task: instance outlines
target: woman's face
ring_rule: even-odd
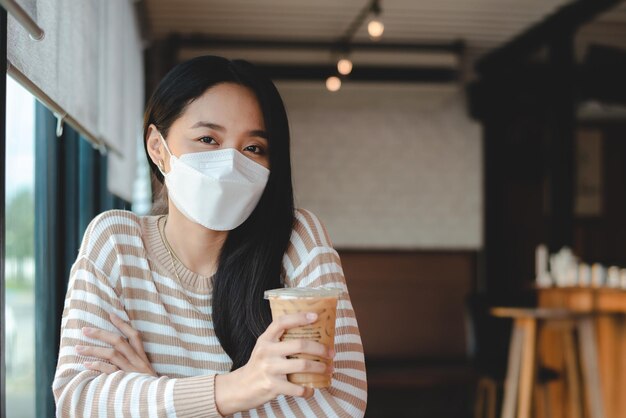
[[[255,95],[249,88],[233,83],[221,83],[210,88],[201,96],[188,105],[183,114],[171,126],[166,139],[171,153],[178,157],[183,154],[233,148],[252,160],[269,169],[269,145],[262,112]],[[165,149],[154,125],[150,125],[148,133],[148,151],[154,163],[159,165],[159,161],[163,160],[164,172],[169,172],[169,155]]]

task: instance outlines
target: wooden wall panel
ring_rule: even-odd
[[[465,303],[467,295],[474,289],[476,257],[475,252],[423,252],[339,251],[351,298],[357,317],[367,359],[461,358],[465,356],[467,344],[465,321]]]

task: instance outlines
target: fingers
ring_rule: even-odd
[[[118,316],[112,312],[110,314],[110,318],[113,324],[129,339],[129,343],[135,351],[138,356],[145,362],[149,364],[149,360],[146,355],[143,346],[143,342],[141,338],[141,334]]]
[[[284,315],[274,319],[263,334],[259,338],[265,339],[271,341],[278,341],[286,329],[307,325],[316,321],[317,319],[317,314],[312,312],[308,313],[305,312],[301,313]]]
[[[92,338],[97,339],[111,345],[114,349],[118,351],[132,364],[136,366],[142,365],[144,362],[138,355],[125,337],[117,334],[96,328],[84,327],[82,332],[86,335]]]
[[[312,388],[305,387],[285,381],[277,385],[278,392],[287,396],[301,397],[310,398],[314,393],[314,389]]]
[[[322,362],[305,359],[285,359],[275,362],[273,368],[276,373],[284,374],[299,373],[331,374],[332,366]]]
[[[94,357],[102,359],[107,360],[114,365],[121,369],[125,370],[129,370],[133,367],[129,364],[128,360],[115,349],[102,347],[82,346],[75,346],[77,352],[81,355],[90,357]]]
[[[282,356],[287,356],[297,354],[308,354],[328,359],[332,359],[332,352],[325,345],[315,341],[303,339],[295,339],[291,340],[286,340],[278,343],[274,346]]]
[[[96,328],[86,327],[82,329],[84,335],[97,339],[108,344],[114,348],[90,347],[82,347],[81,354],[90,355],[111,361],[114,365],[127,372],[137,372],[149,374],[157,376],[156,372],[153,368],[143,348],[143,343],[141,339],[141,334],[124,321],[117,315],[110,313],[111,322],[124,334],[122,335]],[[76,346],[78,352],[80,346]]]
[[[312,388],[304,387],[305,391],[303,395],[301,396],[304,397],[306,399],[313,397],[314,393],[314,389]]]
[[[120,370],[119,368],[111,364],[110,364],[103,362],[97,361],[95,362],[85,362],[84,364],[88,369],[96,371],[99,371],[106,374],[111,374]]]

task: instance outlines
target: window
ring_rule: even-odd
[[[107,188],[107,157],[94,148],[69,125],[64,124],[62,136],[57,139],[57,118],[11,77],[7,77],[6,152],[6,203],[5,314],[6,418],[51,418],[55,416],[54,400],[51,388],[57,361],[62,310],[71,266],[75,259],[86,225],[100,212],[113,208],[128,209],[130,204],[110,193]]]
[[[6,375],[6,409],[8,418],[35,418],[35,250],[34,246],[35,206],[34,148],[35,128],[35,98],[11,78],[7,76],[6,155],[6,198],[5,207],[6,221],[5,300],[6,342],[5,353]]]

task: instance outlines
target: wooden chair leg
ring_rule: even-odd
[[[585,385],[584,384],[586,397],[589,407],[591,418],[605,418],[598,364],[598,359],[596,341],[596,336],[593,318],[584,318],[578,320],[578,330],[582,368]]]
[[[622,395],[623,391],[626,386],[626,379],[623,377],[626,376],[626,361],[622,352],[620,355],[613,357],[616,367],[616,373],[617,377],[615,382],[615,386],[607,389],[613,392],[614,397],[617,401],[614,407],[615,412],[611,417],[620,416],[626,416],[626,397]],[[617,347],[626,347],[626,318],[621,316],[616,319],[617,335]]]
[[[487,388],[487,418],[495,418],[496,414],[497,389],[497,384],[495,380],[489,379],[487,383],[488,383]]]
[[[484,408],[486,392],[484,386],[484,378],[480,378],[477,383],[475,404],[474,415],[475,418],[484,418]]]
[[[532,390],[534,381],[536,345],[536,320],[533,318],[522,318],[518,320],[521,321],[524,332],[523,346],[521,360],[518,413],[517,418],[531,418]]]
[[[580,383],[575,342],[573,334],[573,329],[571,327],[563,331],[563,338],[565,378],[566,389],[567,391],[569,413],[571,418],[582,418],[581,395]]]
[[[542,409],[545,404],[543,397],[542,384],[536,384],[533,389],[534,394],[533,397],[534,402],[532,406],[533,408],[533,418],[546,418],[545,413]]]
[[[520,372],[522,351],[522,347],[524,342],[524,330],[517,318],[513,324],[509,349],[509,353],[506,378],[504,388],[504,395],[501,418],[515,418],[515,412],[518,393]]]
[[[544,405],[544,409],[545,415],[543,415],[547,418],[552,418],[552,411],[550,399],[550,394],[549,385],[550,384],[546,383],[543,386],[543,396],[545,404]]]
[[[534,418],[552,418],[552,413],[550,405],[550,397],[549,384],[546,382],[542,382],[541,384],[537,384],[534,391],[535,395],[535,400],[534,405],[535,411]]]

